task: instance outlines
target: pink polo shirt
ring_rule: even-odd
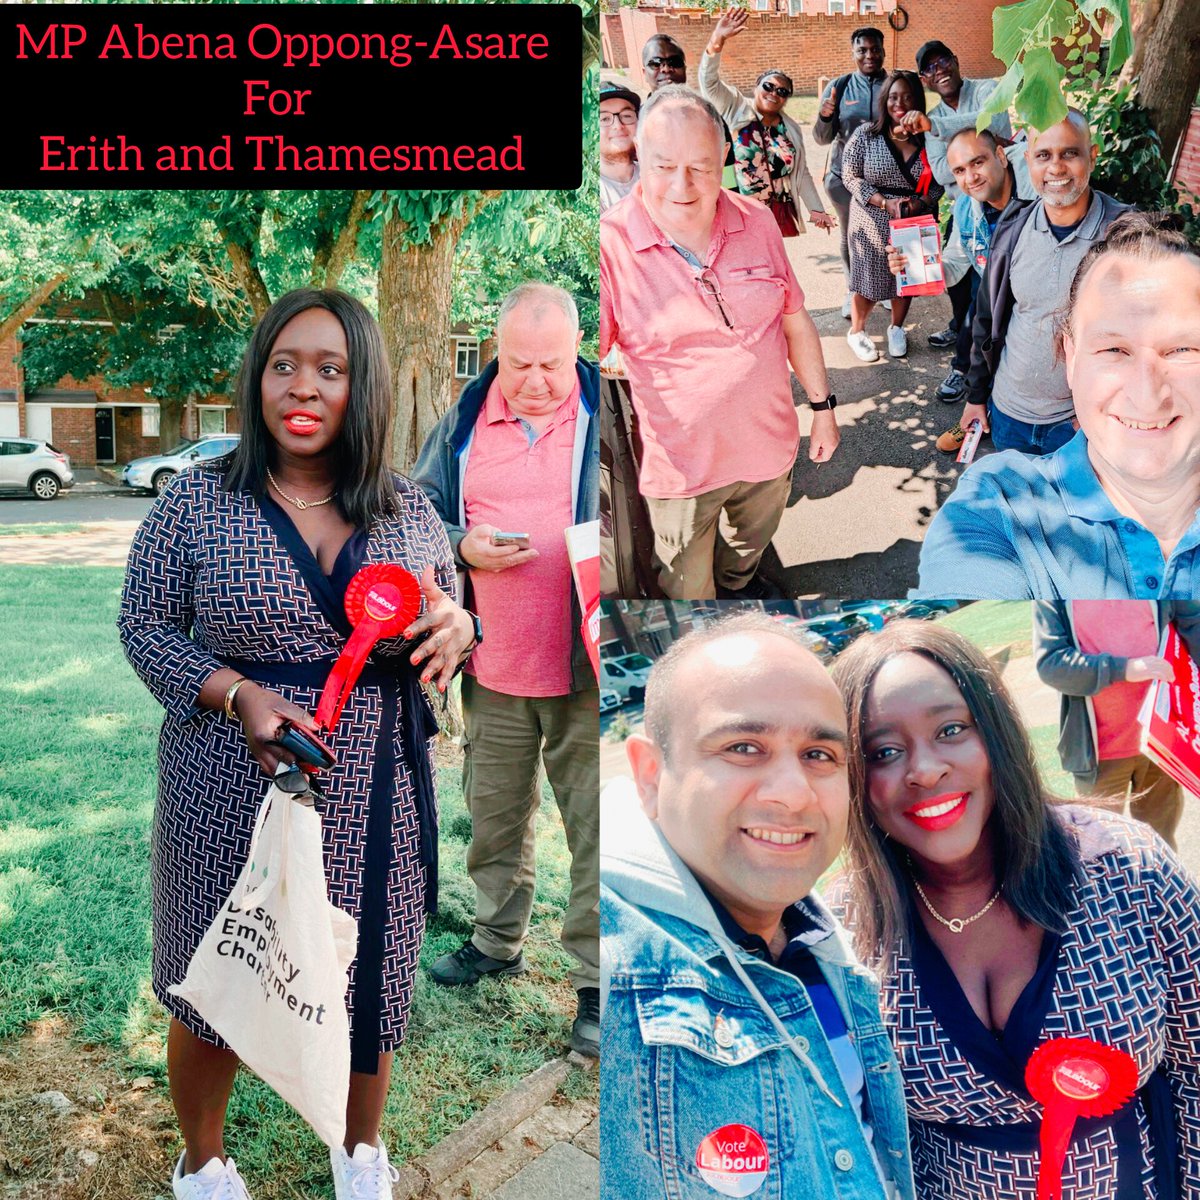
[[[1109,600],[1087,601],[1071,601],[1072,623],[1077,646],[1085,655],[1106,654],[1127,658],[1157,656],[1159,641],[1156,601]],[[1097,758],[1104,762],[1140,754],[1141,728],[1136,720],[1150,683],[1118,681],[1092,696],[1097,736]]]
[[[522,697],[560,696],[571,692],[572,621],[571,614],[572,578],[563,530],[573,523],[572,460],[580,395],[579,382],[532,445],[525,424],[510,411],[496,378],[491,385],[477,421],[468,456],[463,486],[466,528],[487,523],[502,531],[528,533],[538,558],[500,573],[471,569],[474,604],[483,624],[484,639],[465,667],[489,690]]]
[[[645,447],[639,484],[642,494],[655,498],[691,497],[737,482],[759,482],[779,477],[794,462],[799,442],[798,420],[792,397],[783,316],[801,310],[804,297],[788,261],[775,219],[763,204],[723,190],[720,194],[705,265],[715,274],[725,310],[700,287],[700,276],[650,219],[639,183],[627,198],[601,217],[601,358],[616,343],[623,354]]]

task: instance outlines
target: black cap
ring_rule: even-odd
[[[603,101],[613,99],[622,99],[631,103],[635,110],[640,112],[641,97],[635,92],[612,81],[603,81],[600,86],[599,100]]]
[[[953,51],[943,42],[937,39],[928,41],[921,45],[916,54],[916,61],[918,72],[923,74],[926,59],[937,54],[943,54],[947,57],[954,57]]]

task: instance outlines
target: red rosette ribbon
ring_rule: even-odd
[[[421,587],[416,577],[398,564],[384,563],[365,567],[358,571],[348,585],[345,597],[345,611],[354,631],[328,678],[315,715],[318,726],[326,733],[333,728],[370,652],[380,639],[398,636],[419,613],[422,599]]]
[[[1040,1045],[1028,1061],[1025,1079],[1030,1092],[1044,1107],[1040,1136],[1040,1166],[1037,1185],[1037,1200],[1060,1200],[1062,1193],[1062,1174],[1065,1157],[1077,1117],[1102,1117],[1114,1113],[1133,1096],[1138,1084],[1138,1065],[1129,1054],[1090,1039],[1080,1038],[1057,1038]]]

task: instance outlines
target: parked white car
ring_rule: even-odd
[[[241,439],[239,434],[220,434],[185,441],[167,453],[135,459],[123,469],[121,480],[123,485],[134,489],[151,491],[159,495],[179,472],[199,462],[221,456],[233,450]]]
[[[599,712],[603,713],[617,709],[621,706],[621,695],[616,691],[609,688],[601,688],[599,692]]]
[[[34,439],[16,438],[0,438],[0,490],[29,490],[38,500],[54,500],[60,491],[74,487],[75,478],[71,469],[69,457],[47,442]]]
[[[629,654],[608,658],[601,657],[601,685],[616,691],[624,702],[641,702],[644,698],[646,685],[650,671],[653,665],[652,660],[643,654]]]

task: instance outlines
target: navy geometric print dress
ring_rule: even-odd
[[[400,514],[352,535],[327,578],[282,507],[269,498],[225,491],[220,467],[184,471],[155,503],[132,544],[118,622],[124,649],[135,671],[166,710],[159,746],[159,784],[152,839],[153,991],[167,1010],[204,1042],[225,1045],[186,1002],[168,993],[168,987],[181,981],[195,950],[244,865],[255,816],[268,784],[237,723],[197,705],[200,689],[211,672],[229,664],[313,714],[326,678],[351,633],[342,608],[346,583],[363,564],[397,562],[418,577],[432,563],[439,586],[453,596],[454,572],[450,547],[441,521],[420,489],[398,478]],[[399,1045],[406,1025],[430,885],[437,867],[428,865],[435,818],[427,753],[436,725],[397,639],[378,643],[330,738],[338,765],[320,776],[327,796],[316,804],[322,816],[325,864],[330,900],[360,922],[358,956],[349,970],[353,1069],[374,1072],[376,1054]]]
[[[1039,967],[1017,1002],[1002,1034],[993,1033],[981,1023],[920,919],[912,923],[911,951],[893,951],[882,987],[881,1007],[901,1067],[907,1100],[917,1200],[1035,1200],[1041,1107],[1024,1088],[1024,1068],[1035,1047],[1053,1037],[1089,1037],[1128,1052],[1139,1065],[1139,1093],[1114,1118],[1077,1120],[1064,1166],[1062,1200],[1200,1200],[1200,887],[1149,827],[1097,809],[1067,805],[1054,808],[1077,843],[1084,873],[1065,935],[1044,935]]]

